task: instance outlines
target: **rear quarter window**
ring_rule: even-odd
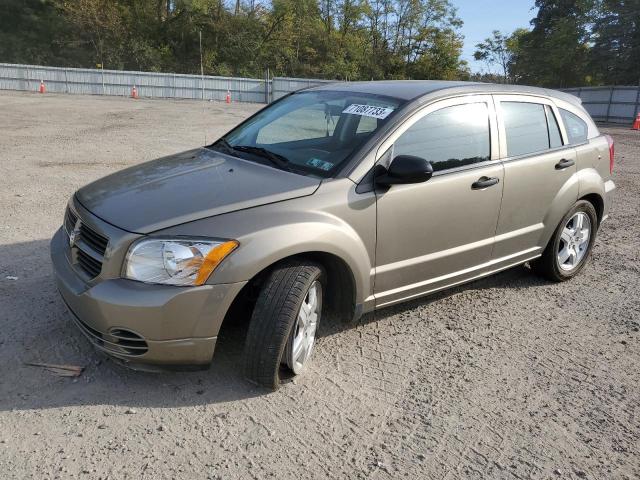
[[[588,125],[580,117],[566,110],[560,108],[559,110],[567,133],[569,144],[576,144],[586,142],[588,137]]]

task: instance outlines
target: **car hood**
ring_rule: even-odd
[[[199,219],[239,210],[313,194],[320,184],[320,179],[296,174],[202,148],[148,162],[120,171],[98,180],[80,189],[76,194],[77,201],[88,210],[108,223],[131,232],[144,234]]]

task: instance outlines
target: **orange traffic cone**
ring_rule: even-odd
[[[231,95],[229,90],[228,90],[225,98],[225,102],[228,104],[232,103],[231,102]]]
[[[131,92],[131,98],[136,99],[138,98],[138,93],[135,85],[134,85]]]
[[[640,113],[638,113],[632,127],[633,130],[640,130]]]
[[[42,79],[39,88],[39,93],[44,94],[46,92],[46,88],[44,83],[44,79],[43,81]]]

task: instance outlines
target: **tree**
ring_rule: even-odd
[[[533,30],[518,37],[518,53],[512,57],[512,74],[518,77],[518,82],[557,88],[583,85],[588,77],[587,69],[590,34],[589,24],[593,10],[593,0],[536,0],[536,5],[539,9],[537,16],[532,20]]]
[[[192,73],[200,72],[199,34],[202,33],[204,73],[261,77],[268,66],[275,75],[302,76],[353,80],[395,78],[455,78],[466,73],[464,62],[460,60],[462,40],[458,30],[462,24],[449,0],[106,0],[1,0],[0,5],[0,60],[53,65],[94,67],[99,62],[107,68]]]
[[[112,66],[122,68],[121,60],[125,46],[126,31],[118,4],[109,0],[64,0],[61,5],[66,17],[76,28],[79,39],[86,42],[95,52],[95,62],[104,65],[106,61]]]
[[[86,63],[90,60],[85,49],[74,42],[75,38],[73,27],[55,2],[44,0],[1,0],[0,5],[0,61],[14,63],[44,64],[64,66],[73,66]]]
[[[497,65],[500,67],[502,74],[501,78],[504,83],[509,83],[509,67],[511,60],[512,53],[507,44],[509,37],[497,30],[494,30],[491,37],[486,38],[484,41],[476,45],[477,50],[474,53],[474,59],[484,61],[488,66]]]
[[[592,33],[593,39],[593,47],[590,52],[590,69],[596,81],[608,84],[617,84],[640,85],[640,0],[602,0],[596,7],[594,24]]]

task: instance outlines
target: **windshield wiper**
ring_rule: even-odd
[[[243,145],[231,146],[225,140],[225,147],[227,146],[236,151],[244,152],[256,155],[266,159],[270,161],[275,165],[280,168],[285,170],[289,170],[289,160],[284,156],[261,147],[247,145]]]
[[[215,142],[212,146],[215,147],[221,146],[228,154],[233,154],[234,150],[234,149],[228,142],[225,138],[220,138],[219,140]]]
[[[234,153],[241,152],[249,153],[266,159],[279,168],[290,171],[289,160],[284,156],[268,150],[262,147],[247,145],[232,146],[225,138],[222,138],[215,142],[213,146],[222,148],[227,153],[233,155]]]

